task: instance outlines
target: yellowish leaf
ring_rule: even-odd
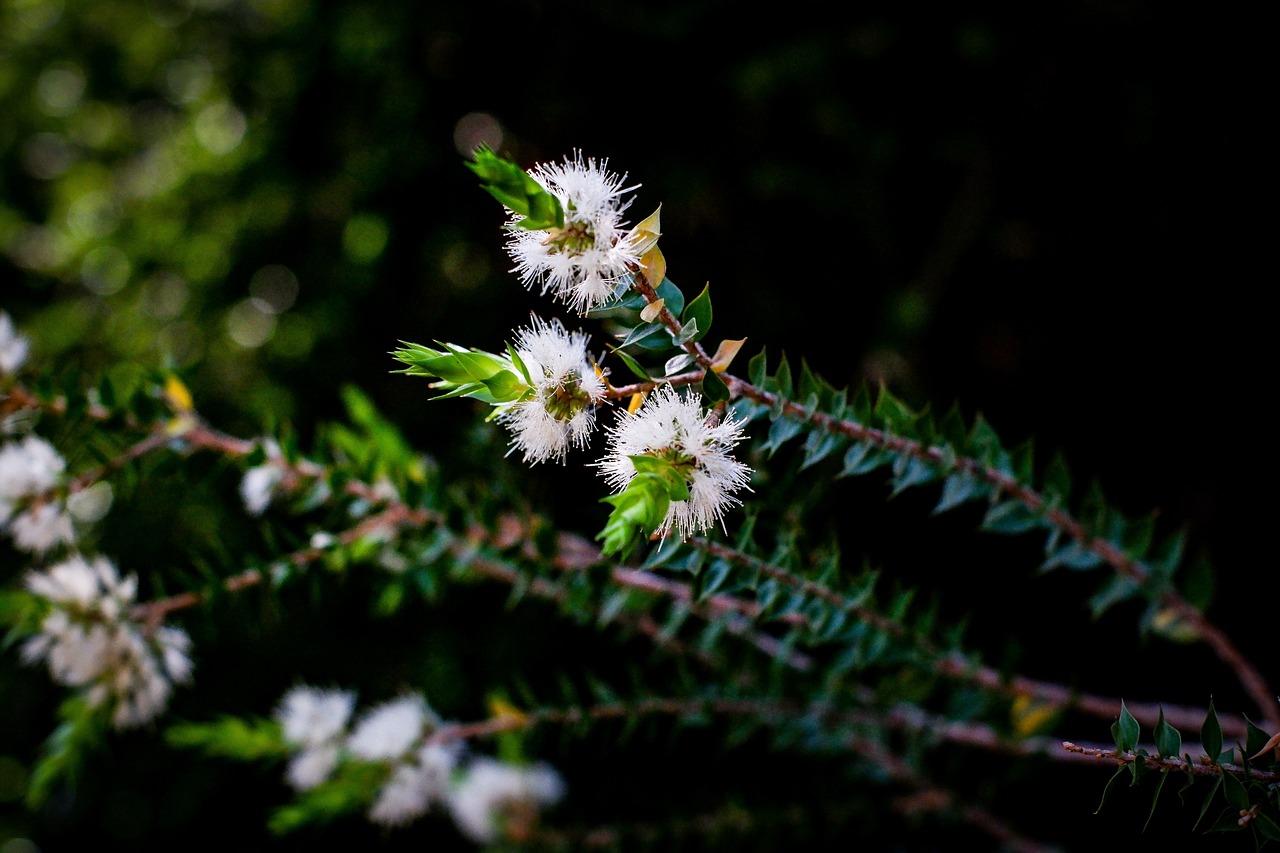
[[[724,340],[720,343],[712,360],[712,369],[719,374],[727,370],[730,364],[745,343],[747,338],[736,340]]]
[[[665,303],[664,299],[660,298],[655,301],[647,304],[640,314],[641,321],[648,323],[652,322],[660,315]]]
[[[506,699],[499,697],[491,697],[488,702],[490,715],[496,719],[508,720],[522,724],[528,722],[528,715]]]
[[[660,286],[666,274],[667,265],[659,246],[655,245],[642,255],[640,260],[646,278],[654,289]]]
[[[180,414],[190,412],[194,409],[193,398],[189,390],[177,376],[171,374],[166,377],[164,392],[164,396],[168,404],[173,411]]]
[[[660,216],[661,204],[657,209],[633,228],[630,235],[636,252],[643,256],[655,247],[661,234],[660,223]]]
[[[1059,709],[1057,705],[1037,701],[1027,694],[1018,694],[1012,703],[1011,714],[1015,734],[1020,737],[1030,736],[1039,732],[1056,717]]]
[[[1280,733],[1272,736],[1260,750],[1249,758],[1250,762],[1256,759],[1270,751],[1275,749],[1280,743]]]

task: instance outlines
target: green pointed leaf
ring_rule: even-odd
[[[1193,832],[1203,820],[1216,795],[1222,786],[1222,776],[1218,775],[1214,779],[1203,801],[1196,821],[1192,828]]]
[[[981,528],[986,531],[1011,535],[1021,534],[1036,528],[1042,524],[1042,519],[1020,502],[1012,500],[994,502],[987,512],[982,522]]]
[[[513,162],[501,157],[483,145],[472,152],[473,160],[466,163],[467,167],[480,178],[482,187],[509,209],[526,218],[519,223],[520,227],[532,230],[543,230],[564,225],[563,210],[558,200],[547,192],[535,179]]]
[[[1154,790],[1151,806],[1145,823],[1142,830],[1145,832],[1156,809],[1164,785],[1169,775],[1166,771],[1159,774],[1159,779]]]
[[[1099,813],[1105,803],[1106,798],[1111,789],[1114,784],[1127,769],[1123,764],[1115,772],[1104,787],[1104,790],[1099,804],[1094,813],[1095,815]]]
[[[1072,485],[1071,475],[1064,457],[1059,453],[1054,455],[1044,472],[1042,490],[1047,498],[1055,499],[1054,506],[1064,506],[1070,498]]]
[[[1110,607],[1122,601],[1128,600],[1139,592],[1139,588],[1136,583],[1126,577],[1118,576],[1112,576],[1096,594],[1089,599],[1089,604],[1093,618],[1097,619]]]
[[[859,442],[852,445],[846,453],[843,462],[843,467],[839,477],[855,476],[871,472],[887,463],[892,457],[881,451],[872,444],[864,442]]]
[[[1245,755],[1252,756],[1257,754],[1265,749],[1271,737],[1271,735],[1257,726],[1252,720],[1245,716],[1246,728],[1247,735],[1246,736]]]
[[[1122,752],[1132,752],[1136,749],[1140,735],[1140,728],[1138,723],[1129,711],[1123,700],[1121,700],[1121,709],[1119,717],[1112,727],[1112,733],[1117,749]]]
[[[986,484],[976,479],[964,471],[957,471],[946,478],[938,504],[933,509],[933,514],[939,514],[959,506],[969,501],[984,497],[989,493]]]
[[[620,349],[611,347],[612,353],[622,360],[625,366],[638,378],[643,381],[653,381],[653,379],[643,367],[632,357]]]
[[[908,488],[925,484],[931,482],[937,478],[937,472],[932,466],[913,455],[901,455],[895,462],[893,468],[893,487],[890,497],[895,496]]]
[[[1167,723],[1161,707],[1158,714],[1158,721],[1154,731],[1154,739],[1158,756],[1168,758],[1178,758],[1181,752],[1181,736],[1177,729]]]
[[[841,446],[844,440],[840,435],[816,428],[807,434],[804,446],[804,459],[801,465],[801,471],[817,463]]]
[[[1260,811],[1254,818],[1253,823],[1264,838],[1275,841],[1280,841],[1280,825],[1266,813]]]
[[[1076,540],[1070,540],[1058,549],[1043,563],[1041,568],[1046,571],[1058,567],[1063,567],[1074,570],[1086,570],[1094,568],[1102,564],[1102,557]]]
[[[701,293],[686,306],[681,318],[682,324],[686,326],[693,324],[696,329],[695,335],[687,340],[700,340],[710,331],[712,320],[712,309],[708,282]]]
[[[792,438],[799,434],[802,428],[802,423],[783,417],[779,417],[772,422],[767,438],[762,447],[771,455]]]
[[[1211,699],[1206,717],[1201,729],[1201,740],[1206,754],[1212,763],[1217,764],[1222,750],[1222,733],[1220,723],[1217,717],[1212,699]]]
[[[701,382],[703,396],[706,402],[710,405],[729,400],[730,392],[720,374],[713,370],[707,370]]]
[[[1247,810],[1250,806],[1247,790],[1238,777],[1233,773],[1223,773],[1221,778],[1223,779],[1223,792],[1226,799],[1233,809]]]
[[[623,347],[637,345],[651,349],[664,348],[668,346],[668,338],[660,333],[665,332],[665,327],[659,322],[636,325],[631,329],[618,346]]]

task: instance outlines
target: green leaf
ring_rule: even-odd
[[[1212,699],[1211,699],[1206,717],[1201,729],[1201,740],[1206,754],[1213,764],[1217,764],[1222,750],[1222,733],[1220,724],[1218,720]]]
[[[693,324],[696,328],[696,333],[689,340],[699,341],[710,331],[712,320],[712,309],[708,282],[701,293],[685,307],[681,320],[682,324],[686,326]]]
[[[1217,793],[1222,788],[1222,775],[1219,775],[1214,778],[1213,782],[1202,803],[1198,817],[1192,828],[1193,832],[1203,820]]]
[[[802,428],[802,424],[782,416],[773,420],[766,440],[762,447],[771,455],[789,440],[799,434]]]
[[[1247,733],[1246,738],[1245,755],[1252,756],[1265,749],[1270,739],[1271,735],[1254,724],[1252,720],[1245,716],[1246,728]]]
[[[1114,784],[1127,769],[1124,765],[1120,765],[1104,787],[1104,790],[1099,804],[1094,813],[1095,815],[1099,813],[1105,803],[1106,798],[1111,789]]]
[[[966,502],[986,496],[988,492],[986,484],[963,471],[957,471],[948,476],[944,483],[941,496],[938,503],[933,510],[933,514],[939,514],[959,506]]]
[[[1122,752],[1133,752],[1137,746],[1140,735],[1140,728],[1138,723],[1129,711],[1122,698],[1120,715],[1112,727],[1112,733],[1117,749]]]
[[[665,518],[670,503],[668,482],[661,473],[637,473],[622,492],[601,499],[602,503],[612,504],[613,508],[601,533],[596,536],[596,540],[603,540],[602,551],[605,555],[616,555],[621,559],[626,559],[640,543],[655,531]]]
[[[1226,799],[1233,809],[1247,810],[1250,806],[1247,790],[1238,777],[1233,773],[1222,773],[1223,792]]]
[[[525,218],[519,223],[520,227],[532,230],[542,230],[565,225],[561,203],[526,172],[513,162],[497,155],[486,146],[481,145],[472,152],[473,160],[466,163],[467,167],[481,178],[481,186],[509,209]]]
[[[928,483],[936,479],[938,475],[936,470],[926,462],[913,455],[904,454],[895,461],[893,468],[893,487],[890,497],[896,496],[907,488]]]
[[[632,357],[620,349],[611,347],[613,354],[620,358],[628,369],[638,378],[643,381],[653,381],[653,379],[643,367]]]
[[[1269,840],[1280,841],[1280,826],[1268,815],[1264,812],[1260,812],[1255,815],[1253,822],[1263,837]]]
[[[659,322],[643,323],[632,328],[618,346],[625,347],[633,345],[637,345],[650,349],[666,348],[668,344],[667,336],[659,334],[665,331],[665,327]]]
[[[854,476],[868,473],[884,465],[891,457],[872,444],[865,442],[856,442],[846,452],[840,477]]]
[[[1164,718],[1162,708],[1159,709],[1158,721],[1154,731],[1154,739],[1158,756],[1168,758],[1178,758],[1181,752],[1181,736],[1177,729],[1168,724]]]
[[[292,751],[284,741],[280,724],[274,720],[260,719],[247,719],[225,716],[213,723],[182,723],[169,726],[163,734],[168,745],[185,749],[199,749],[206,755],[242,761],[256,761],[265,758],[280,758],[288,755]]]
[[[483,384],[488,390],[492,402],[499,403],[511,402],[521,397],[529,388],[522,379],[510,371],[505,370],[487,379],[483,380]]]
[[[1042,519],[1023,504],[1015,500],[1007,500],[994,502],[985,515],[981,525],[982,529],[991,532],[1013,535],[1021,534],[1033,529],[1042,524]]]
[[[1156,809],[1163,787],[1169,776],[1168,772],[1162,772],[1153,793],[1152,801],[1149,813],[1143,827],[1143,831],[1145,832]]]
[[[730,396],[729,389],[720,375],[713,370],[706,370],[701,383],[703,396],[706,402],[710,405],[729,400]]]

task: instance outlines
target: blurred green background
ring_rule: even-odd
[[[4,0],[0,15],[0,304],[34,340],[33,366],[93,375],[122,360],[177,368],[211,422],[247,438],[284,423],[307,441],[318,423],[344,417],[339,388],[357,384],[415,445],[463,471],[499,467],[523,493],[589,535],[599,526],[598,485],[580,471],[489,462],[496,440],[464,406],[428,402],[425,382],[392,374],[398,342],[444,340],[495,350],[531,312],[559,313],[510,277],[499,230],[503,213],[463,166],[464,154],[483,141],[527,166],[581,150],[639,183],[632,222],[661,204],[669,276],[690,294],[709,281],[717,315],[712,338],[748,338],[740,366],[759,349],[804,360],[835,385],[884,381],[910,402],[985,414],[1010,445],[1033,435],[1135,516],[1156,508],[1168,530],[1184,524],[1219,568],[1219,618],[1233,613],[1230,592],[1266,600],[1255,556],[1270,514],[1241,485],[1275,478],[1254,404],[1269,354],[1236,196],[1252,167],[1238,140],[1232,22],[1149,2],[1046,3],[1013,11],[1001,4],[823,4],[494,2],[489,4],[230,0]],[[951,521],[925,522],[909,499],[886,506],[878,483],[855,483],[829,509],[855,560],[902,567],[902,580],[939,588],[959,615],[998,577],[1008,602],[989,629],[997,657],[1036,637],[1044,649],[1018,662],[1031,674],[1130,697],[1223,706],[1232,686],[1194,678],[1202,658],[1134,640],[1131,611],[1091,624],[1073,579],[1032,577],[1036,548],[992,542]],[[500,592],[450,605],[485,616],[463,628],[364,622],[304,600],[271,616],[233,612],[198,640],[197,698],[178,699],[177,711],[265,713],[294,677],[364,679],[370,654],[408,661],[368,692],[429,680],[446,714],[482,714],[483,680],[581,653],[582,631],[550,625],[548,614],[502,613]],[[0,680],[14,728],[0,736],[0,835],[28,835],[53,850],[96,835],[137,849],[201,834],[255,838],[269,799],[283,797],[275,769],[191,769],[194,757],[147,749],[140,734],[112,743],[94,782],[44,815],[26,815],[13,800],[58,696],[38,672]],[[207,485],[146,483],[112,512],[136,520],[104,528],[100,545],[128,570],[170,561],[177,543],[229,552],[262,544],[233,505],[235,472],[207,464]],[[1061,788],[1024,809],[1089,828],[1106,773],[1068,770]],[[670,762],[722,761],[710,746],[682,741],[661,755]],[[1118,661],[1079,660],[1081,642],[1134,649]],[[1264,613],[1248,613],[1234,627],[1247,642]],[[774,768],[761,790],[802,784]],[[634,781],[663,776],[631,754]],[[226,788],[260,792],[250,814]],[[1138,833],[1140,807],[1118,818],[1124,832]],[[575,782],[599,771],[586,747]],[[1076,736],[1107,739],[1104,724]]]

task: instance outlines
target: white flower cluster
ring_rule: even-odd
[[[488,843],[529,826],[541,807],[557,802],[565,791],[560,776],[546,764],[519,766],[480,756],[467,756],[461,742],[432,743],[428,736],[443,724],[421,696],[407,695],[370,709],[348,730],[356,701],[353,692],[315,688],[303,685],[289,690],[275,712],[287,743],[297,749],[286,770],[287,781],[298,791],[310,790],[328,780],[344,759],[385,764],[388,772],[368,811],[369,820],[388,827],[407,825],[436,807],[451,813],[460,831],[477,843]]]
[[[714,423],[703,410],[700,396],[692,392],[682,395],[669,384],[654,390],[636,413],[623,413],[609,431],[607,454],[597,465],[614,490],[623,490],[637,473],[630,456],[647,455],[667,460],[685,477],[690,493],[689,500],[671,501],[667,515],[657,532],[664,537],[673,527],[683,536],[706,531],[715,523],[723,524],[723,515],[730,508],[742,502],[733,493],[749,484],[751,468],[735,460],[730,452],[743,438],[742,424],[730,414]]]
[[[53,446],[38,436],[30,435],[20,440],[8,442],[0,448],[0,529],[10,533],[16,548],[41,556],[60,544],[74,542],[74,533],[71,515],[62,499],[48,494],[60,484],[66,462]]]
[[[247,512],[256,516],[264,513],[276,494],[285,474],[285,469],[279,462],[281,454],[278,444],[268,439],[264,444],[268,459],[261,464],[251,467],[244,472],[239,485],[240,496]]]
[[[18,333],[10,316],[5,311],[0,311],[0,376],[10,375],[15,373],[25,362],[29,352],[29,340]]]
[[[630,202],[622,197],[637,187],[623,187],[626,178],[607,171],[607,162],[598,163],[577,153],[562,164],[539,164],[529,171],[530,175],[561,203],[565,215],[564,228],[549,230],[529,230],[518,227],[521,216],[511,211],[507,249],[516,263],[514,270],[528,289],[540,284],[542,293],[547,293],[582,313],[611,296],[620,277],[639,261],[637,240],[621,218]]]
[[[113,726],[122,729],[141,725],[160,715],[167,706],[174,685],[191,681],[190,637],[179,628],[163,626],[149,632],[131,618],[130,611],[136,595],[137,581],[135,574],[121,580],[115,566],[105,557],[88,558],[76,555],[45,570],[29,572],[25,584],[28,591],[45,600],[50,609],[41,622],[39,632],[25,641],[20,654],[26,663],[46,662],[53,680],[82,690],[91,707],[109,707]]]
[[[512,449],[521,451],[525,462],[536,463],[554,459],[563,463],[570,447],[584,447],[594,425],[595,409],[605,398],[605,384],[587,355],[588,338],[583,332],[568,332],[558,320],[546,321],[534,316],[530,327],[518,330],[514,348],[527,369],[533,385],[531,394],[501,409],[497,419],[512,432]]]

